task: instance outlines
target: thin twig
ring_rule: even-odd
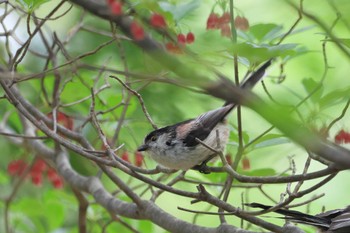
[[[115,79],[125,87],[126,89],[137,97],[139,101],[143,111],[146,117],[146,118],[150,123],[154,129],[156,129],[158,128],[152,119],[149,113],[148,112],[147,107],[146,109],[145,104],[141,95],[136,91],[132,89],[125,83],[122,80],[115,76],[111,75],[110,77]]]

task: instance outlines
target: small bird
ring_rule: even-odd
[[[320,233],[350,233],[350,206],[345,207],[347,208],[342,209],[338,209],[327,211],[323,213],[317,214],[315,216],[296,211],[283,209],[278,209],[273,212],[286,216],[283,219],[289,220],[293,222],[298,223],[314,226],[318,228]],[[266,210],[273,207],[257,203],[244,204],[254,208],[260,208]]]
[[[144,144],[139,147],[137,151],[147,151],[157,163],[165,167],[178,170],[184,170],[193,169],[198,170],[203,173],[209,173],[206,163],[217,155],[214,152],[203,145],[204,144],[221,151],[225,148],[229,137],[229,129],[227,125],[226,117],[237,105],[233,103],[225,103],[225,105],[217,109],[205,113],[193,119],[191,119],[158,129],[151,132],[145,137]],[[261,80],[265,73],[265,70],[271,65],[271,59],[263,64],[260,68],[247,78],[240,88],[247,89],[252,88],[255,84]],[[203,144],[198,141],[199,139]]]

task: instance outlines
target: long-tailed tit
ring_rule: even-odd
[[[202,144],[204,144],[217,150],[222,151],[225,147],[228,141],[229,135],[229,129],[227,125],[227,116],[237,105],[233,103],[226,103],[223,107],[204,113],[196,118],[187,120],[182,122],[155,130],[149,133],[144,140],[144,144],[139,147],[137,151],[148,151],[153,159],[162,166],[173,169],[182,170],[187,170],[192,168],[200,171],[204,173],[208,173],[206,163],[216,155],[213,151]],[[252,88],[255,84],[261,80],[264,75],[266,69],[271,63],[270,59],[244,81],[240,88],[248,89]],[[198,140],[202,141],[201,144]]]

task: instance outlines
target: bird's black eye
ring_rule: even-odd
[[[166,141],[166,145],[169,146],[171,146],[172,142],[169,140],[170,141]]]
[[[151,139],[151,141],[156,141],[157,140],[157,136],[152,136]]]

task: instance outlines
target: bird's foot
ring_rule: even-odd
[[[210,174],[211,172],[210,173],[210,168],[211,167],[207,166],[206,162],[204,162],[198,165],[196,165],[191,169],[199,171],[201,173],[206,174]]]

